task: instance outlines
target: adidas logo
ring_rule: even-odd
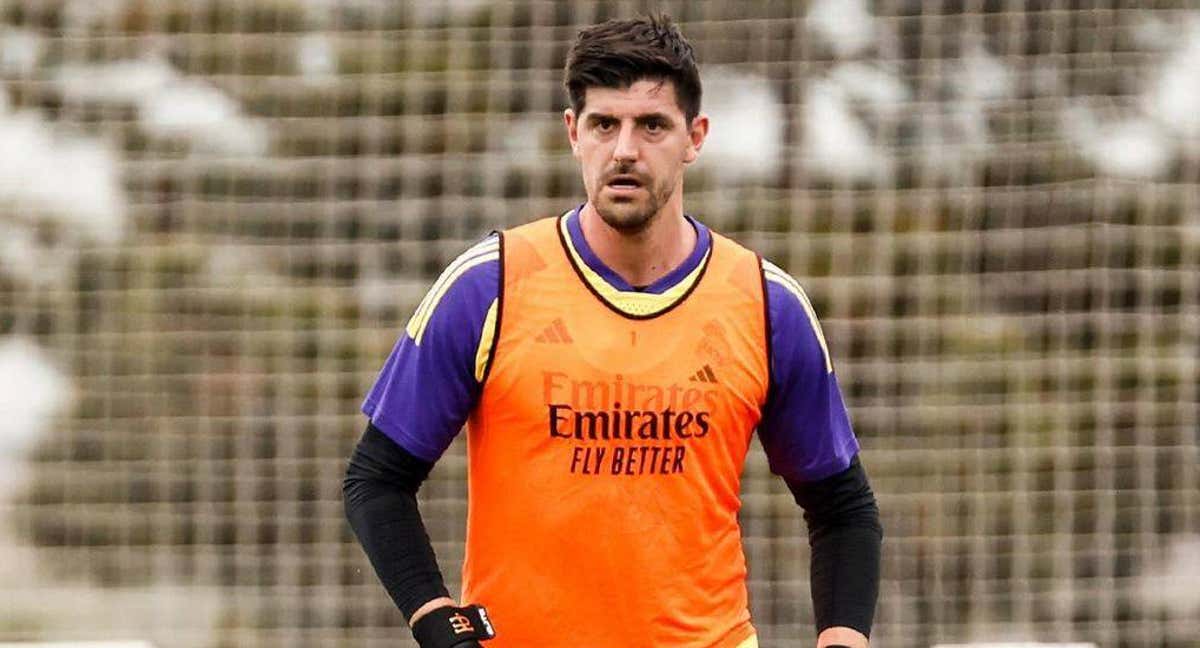
[[[573,343],[573,339],[567,330],[561,318],[557,318],[534,339],[538,342],[547,343]]]
[[[695,382],[716,383],[717,379],[713,371],[710,366],[706,364],[702,368],[689,378],[689,381]]]

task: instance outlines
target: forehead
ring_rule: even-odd
[[[683,120],[683,113],[677,103],[674,85],[670,80],[660,80],[642,79],[625,88],[589,87],[586,91],[583,111],[580,116],[592,113],[597,113],[619,117],[634,116],[653,113],[662,113]]]

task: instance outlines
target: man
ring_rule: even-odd
[[[880,521],[816,315],[799,285],[782,271],[683,213],[683,170],[699,156],[710,122],[700,111],[701,86],[691,47],[667,17],[605,22],[581,31],[565,66],[570,106],[564,113],[567,135],[582,171],[588,201],[566,213],[488,237],[452,262],[419,305],[362,407],[371,421],[351,460],[344,485],[348,518],[386,589],[407,617],[422,648],[481,646],[621,648],[665,647],[746,648],[758,645],[748,610],[745,564],[737,520],[739,481],[751,435],[757,429],[773,471],[782,476],[805,512],[812,552],[812,587],[820,646],[866,646],[879,587]],[[468,428],[469,505],[462,607],[448,595],[418,511],[414,493],[465,422]]]

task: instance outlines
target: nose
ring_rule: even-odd
[[[637,160],[638,156],[638,150],[635,132],[635,128],[631,125],[622,125],[618,135],[613,153],[614,161],[620,163],[633,162]]]

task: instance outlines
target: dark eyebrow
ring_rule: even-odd
[[[598,113],[592,113],[587,116],[586,121],[589,125],[595,125],[603,121],[616,121],[616,118],[610,115]]]
[[[635,118],[635,122],[641,125],[646,125],[652,123],[657,123],[665,127],[668,127],[674,125],[673,120],[666,114],[657,112],[644,115],[641,115]]]
[[[635,124],[644,125],[651,123],[658,123],[667,126],[671,126],[675,124],[669,115],[659,112],[654,112],[635,117]],[[586,121],[590,125],[595,125],[604,121],[620,121],[614,116],[601,113],[592,113],[587,116]]]

